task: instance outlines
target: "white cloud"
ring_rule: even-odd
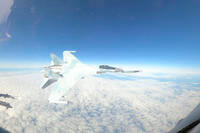
[[[11,8],[14,2],[14,0],[0,0],[0,24],[1,24],[7,21],[7,19],[11,12]]]

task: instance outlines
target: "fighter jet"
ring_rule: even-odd
[[[114,73],[118,72],[125,73],[133,73],[142,72],[139,70],[132,70],[134,71],[128,70],[124,70],[120,68],[114,67],[107,65],[100,65],[99,67],[100,71],[97,71],[97,74],[105,73],[114,72]]]
[[[60,99],[68,89],[70,89],[77,81],[86,76],[96,74],[96,70],[80,62],[72,53],[76,52],[74,51],[64,51],[63,54],[63,61],[53,54],[51,54],[52,61],[50,66],[45,67],[43,71],[42,71],[44,74],[44,80],[41,86],[42,90],[43,89],[47,87],[56,82],[57,82],[55,86],[51,89],[51,93],[48,100],[49,100],[50,103],[65,103],[64,101],[60,101]]]
[[[54,83],[56,83],[56,85],[54,85],[51,91],[51,93],[48,100],[49,100],[50,103],[66,103],[65,101],[61,101],[60,99],[68,90],[69,89],[75,85],[75,83],[84,77],[99,74],[110,72],[115,72],[130,73],[134,73],[139,72],[138,70],[134,71],[125,71],[122,69],[116,67],[112,67],[107,65],[100,65],[98,70],[80,62],[72,53],[74,53],[77,51],[64,51],[63,54],[63,61],[53,54],[50,55],[52,59],[51,64],[50,66],[44,67],[44,71],[43,69],[42,72],[44,75],[44,80],[41,86],[42,89],[44,89],[53,84]]]

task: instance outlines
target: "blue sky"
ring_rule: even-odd
[[[192,68],[196,69],[200,68],[200,13],[200,1],[196,0],[112,0],[26,0],[15,0],[11,7],[11,11],[5,22],[0,23],[0,51],[0,64],[27,64],[31,65],[36,64],[47,64],[50,60],[49,53],[53,52],[61,57],[64,50],[75,50],[79,52],[76,54],[79,59],[86,63],[93,64],[109,64],[140,65],[183,68]]]

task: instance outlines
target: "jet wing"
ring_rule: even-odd
[[[56,82],[58,80],[45,78],[41,86],[42,89],[44,89],[50,85]]]

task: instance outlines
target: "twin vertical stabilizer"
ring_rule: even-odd
[[[62,65],[63,63],[64,62],[55,55],[56,54],[51,53],[50,55],[52,59],[51,64],[52,65]]]

